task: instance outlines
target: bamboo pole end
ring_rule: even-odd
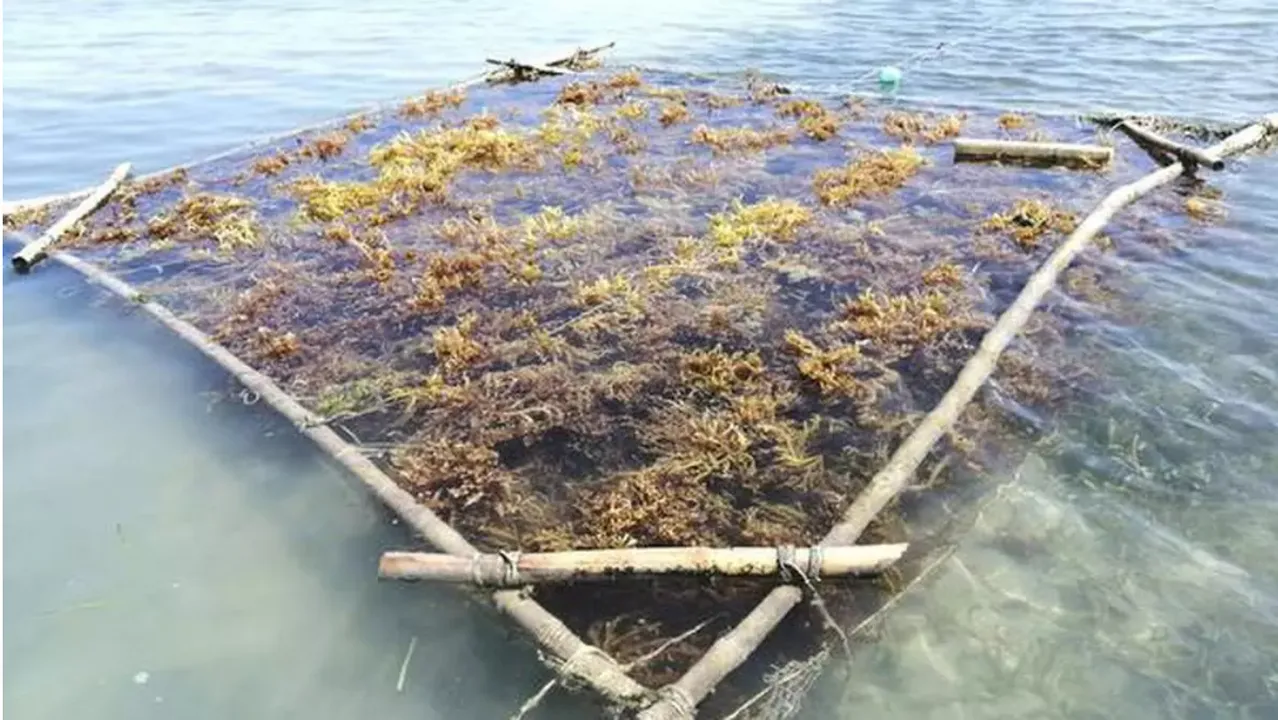
[[[29,261],[21,254],[15,254],[12,259],[12,266],[17,273],[24,275],[29,273],[32,265],[39,261],[41,256],[32,259],[35,261]]]

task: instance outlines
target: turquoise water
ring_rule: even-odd
[[[46,265],[25,279],[4,276],[4,411],[5,711],[13,717],[194,717],[507,716],[546,679],[531,651],[454,592],[374,583],[375,555],[409,541],[386,515],[268,413],[225,398],[227,380],[162,332],[98,296],[61,268]],[[1278,267],[1271,241],[1278,233],[1277,162],[1255,158],[1216,179],[1231,213],[1221,225],[1198,230],[1130,275],[1146,314],[1079,339],[1096,347],[1098,368],[1122,380],[1123,394],[1097,399],[992,504],[924,591],[906,598],[852,659],[850,682],[833,672],[808,704],[812,717],[1278,717],[1278,572],[1271,558],[1278,535],[1278,315]],[[850,3],[519,3],[176,2],[19,0],[5,4],[4,199],[83,187],[127,159],[143,172],[194,159],[272,133],[474,74],[487,56],[541,57],[566,48],[617,40],[616,60],[712,74],[756,66],[804,88],[868,90],[878,65],[903,64],[908,99],[1066,112],[1118,109],[1235,121],[1278,109],[1278,11],[1262,0],[1217,2],[1211,9],[1145,1]],[[418,642],[400,693],[397,678],[411,637]]]

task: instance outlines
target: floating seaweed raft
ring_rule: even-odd
[[[915,574],[930,544],[915,511],[961,497],[1073,398],[1104,383],[1081,372],[1068,337],[1092,313],[1121,311],[1108,258],[1129,247],[1148,249],[1218,212],[1219,202],[1192,182],[1105,227],[1120,207],[1185,173],[1257,144],[1278,124],[1273,116],[1203,153],[1137,126],[1133,133],[1166,167],[1134,145],[1114,143],[1109,126],[1022,115],[907,110],[858,99],[803,97],[757,78],[726,87],[675,75],[583,71],[591,52],[548,64],[501,63],[514,80],[435,92],[183,169],[128,181],[126,166],[97,194],[22,207],[5,218],[6,233],[48,232],[14,262],[23,271],[47,254],[130,299],[220,363],[357,475],[442,554],[389,551],[379,567],[385,578],[446,580],[493,588],[492,601],[535,638],[559,680],[591,686],[614,709],[648,717],[775,716],[794,709],[766,699],[792,675],[759,692],[758,669],[819,658]],[[960,164],[956,157],[1028,160],[1010,164]],[[1039,308],[1063,272],[1065,296]],[[749,658],[752,667],[710,692]],[[1085,220],[1084,212],[1126,181]]]

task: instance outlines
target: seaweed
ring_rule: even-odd
[[[1043,236],[1049,232],[1066,233],[1072,232],[1076,224],[1076,215],[1059,209],[1042,200],[1030,198],[1017,200],[1010,210],[992,215],[980,227],[985,231],[1009,234],[1021,249],[1029,251],[1038,247]]]
[[[819,170],[813,178],[814,191],[823,204],[835,206],[845,205],[855,200],[885,194],[902,187],[923,165],[923,158],[909,146],[900,149],[870,152],[840,168],[830,168]]]
[[[555,550],[647,544],[804,544],[818,541],[920,416],[949,386],[983,330],[1033,269],[1033,251],[1048,233],[1067,232],[1075,220],[1049,192],[1066,186],[1048,170],[937,166],[937,142],[956,133],[965,117],[795,96],[755,77],[736,93],[664,85],[628,71],[426,94],[395,108],[178,174],[131,184],[84,226],[73,246],[94,262],[137,279],[140,292],[176,309],[324,418],[375,450],[396,481],[484,550]],[[1048,418],[1071,398],[1067,333],[1090,316],[1075,304],[1045,312],[1028,351],[1000,366],[998,397],[983,397],[925,470],[930,494],[959,491],[958,477],[1025,435],[1024,422],[1002,411],[1005,396]],[[745,610],[766,588],[758,584],[689,584],[545,592],[547,605],[621,657],[637,657],[654,639],[647,627],[689,625],[725,608]],[[1067,276],[1066,289],[1108,313],[1118,302],[1109,275],[1078,270]],[[710,641],[696,636],[679,645],[678,660],[635,672],[650,682],[680,671]],[[900,540],[910,520],[909,508],[892,508],[866,537]],[[854,618],[862,607],[840,589],[826,589],[835,615]],[[1094,192],[1106,179],[1088,175],[1068,183],[1069,193]],[[805,649],[815,635],[804,629],[779,654]],[[1084,131],[1044,120],[1039,124],[1072,140]],[[1137,165],[1120,156],[1112,173],[1131,173]],[[179,273],[135,273],[138,267],[181,268]],[[1148,231],[1118,226],[1118,240]],[[902,145],[876,149],[887,134]]]
[[[921,139],[928,144],[933,144],[960,134],[966,116],[961,114],[944,116],[930,123],[927,116],[921,113],[912,113],[901,111],[887,113],[883,122],[883,132],[900,140],[911,143]]]
[[[456,89],[455,90],[441,91],[432,90],[419,97],[407,99],[400,107],[399,113],[403,118],[422,118],[437,115],[449,108],[459,107],[465,100],[466,96],[464,90]]]
[[[793,140],[791,133],[784,129],[757,130],[745,127],[735,128],[712,128],[705,125],[698,125],[691,134],[691,142],[708,146],[716,153],[728,153],[759,152],[775,146],[789,143]]]

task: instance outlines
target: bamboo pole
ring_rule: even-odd
[[[955,162],[971,161],[1012,160],[1024,162],[1097,166],[1109,163],[1113,156],[1113,148],[1099,145],[1041,142],[969,138],[956,138],[953,142]]]
[[[1152,131],[1139,126],[1129,120],[1124,120],[1115,127],[1122,131],[1143,147],[1151,147],[1175,157],[1185,166],[1186,171],[1192,173],[1197,166],[1207,167],[1214,171],[1224,170],[1225,161],[1219,157],[1212,156],[1202,149],[1175,142]]]
[[[478,554],[470,558],[437,553],[387,552],[380,557],[378,573],[382,579],[431,580],[494,587],[518,587],[529,584],[615,579],[620,576],[665,574],[779,576],[785,581],[800,582],[798,574],[814,580],[822,576],[872,575],[881,572],[896,562],[908,548],[905,544],[815,548],[765,547],[710,548],[704,547],[632,548],[524,554],[516,553]]]
[[[78,222],[90,215],[103,205],[110,196],[128,176],[132,167],[128,162],[120,164],[109,177],[93,192],[80,203],[47,229],[39,238],[23,247],[12,259],[13,266],[18,273],[25,274],[36,264],[46,257],[47,250]]]
[[[948,432],[993,371],[1002,352],[1024,326],[1046,294],[1055,286],[1058,277],[1089,244],[1119,210],[1185,173],[1184,165],[1177,163],[1153,172],[1110,192],[1030,278],[1012,305],[1003,313],[960,372],[952,387],[902,444],[821,543],[825,545],[846,545],[854,542],[877,514],[908,485],[915,471],[938,440]],[[716,640],[709,650],[678,681],[662,689],[658,700],[639,714],[640,720],[685,720],[692,717],[696,707],[724,677],[742,664],[793,607],[802,600],[802,590],[794,585],[777,586],[733,629]],[[1221,158],[1236,154],[1261,142],[1269,132],[1278,132],[1278,113],[1273,113],[1206,150],[1210,157]]]
[[[500,66],[509,70],[517,76],[522,77],[535,78],[540,75],[546,75],[555,76],[575,73],[576,72],[565,67],[561,67],[529,63],[523,63],[513,59],[503,60],[489,58],[485,60],[488,64]]]

